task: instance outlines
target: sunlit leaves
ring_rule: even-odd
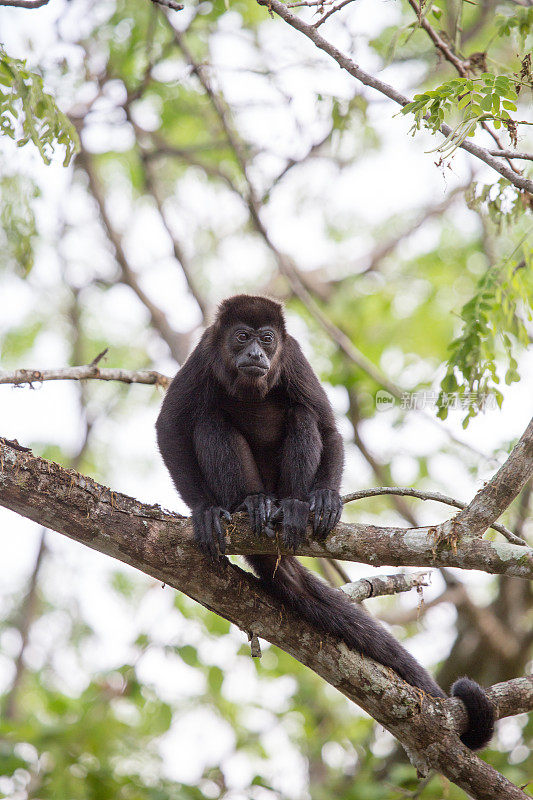
[[[533,262],[533,250],[527,247],[523,257],[510,258],[486,272],[479,281],[474,296],[462,307],[461,316],[463,326],[460,336],[451,343],[446,375],[442,380],[438,416],[444,420],[448,415],[447,396],[457,394],[466,399],[463,404],[468,410],[462,426],[467,427],[469,420],[483,409],[492,394],[500,407],[504,396],[498,387],[501,383],[502,361],[505,384],[520,381],[516,351],[517,345],[528,347],[529,339],[526,321],[532,319],[531,299],[533,295],[533,281],[531,275],[531,266]]]
[[[497,76],[485,71],[479,78],[458,78],[446,82],[432,90],[428,90],[423,93],[415,94],[413,101],[403,107],[401,114],[413,113],[415,118],[414,130],[423,125],[434,132],[438,131],[443,122],[452,120],[455,112],[461,112],[460,120],[446,140],[439,146],[439,150],[449,152],[457,147],[468,136],[473,136],[478,125],[485,120],[492,120],[497,129],[503,124],[513,125],[510,111],[517,111],[517,80],[501,75]]]
[[[25,61],[11,58],[0,44],[0,132],[15,140],[20,147],[31,141],[36,146],[44,162],[50,163],[52,154],[58,145],[63,145],[65,152],[63,164],[68,165],[72,157],[79,150],[79,142],[77,132],[68,118],[57,106],[53,96],[44,91],[42,77],[27,68]]]

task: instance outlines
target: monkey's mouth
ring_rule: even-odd
[[[268,367],[263,365],[253,364],[248,365],[242,365],[239,369],[247,375],[254,377],[259,377],[265,375],[268,371]]]

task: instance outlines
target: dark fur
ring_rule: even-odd
[[[295,339],[286,333],[281,306],[265,298],[240,295],[224,301],[214,322],[170,385],[157,422],[158,443],[163,459],[181,496],[191,509],[196,540],[201,548],[214,559],[224,552],[225,544],[221,518],[243,506],[248,510],[255,533],[271,535],[276,515],[281,518],[283,540],[294,549],[303,541],[310,513],[313,509],[315,534],[326,535],[338,521],[341,509],[339,493],[344,457],[342,443],[328,398]],[[248,556],[247,561],[260,578],[266,591],[298,616],[357,651],[389,667],[410,684],[436,697],[447,697],[425,669],[380,624],[338,590],[332,588],[303,567],[295,557],[283,557],[277,568],[275,556]],[[463,677],[452,688],[452,693],[464,700],[471,727],[461,738],[468,747],[479,748],[488,742],[493,732],[493,710],[484,692],[476,683]],[[239,346],[232,331],[241,324],[256,330],[269,325],[277,334],[277,347],[265,345],[261,353],[271,362],[267,372],[259,377],[246,375],[236,367]]]

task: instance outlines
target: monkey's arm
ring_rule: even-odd
[[[182,498],[191,509],[195,538],[202,550],[214,558],[217,554],[215,536],[222,553],[225,547],[224,536],[220,521],[221,515],[229,517],[229,513],[218,504],[203,475],[196,456],[191,430],[192,419],[187,429],[182,422],[183,417],[173,416],[171,407],[163,405],[156,427],[159,448],[165,464],[178,491]]]

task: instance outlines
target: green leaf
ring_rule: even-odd
[[[17,141],[19,147],[25,146],[30,140],[35,145],[44,163],[49,164],[55,148],[60,144],[65,150],[63,165],[68,165],[73,155],[79,151],[79,140],[76,130],[70,120],[58,107],[53,97],[44,91],[42,77],[27,69],[25,61],[12,58],[8,55],[0,44],[0,83],[9,89],[9,94],[0,94],[0,131]]]

